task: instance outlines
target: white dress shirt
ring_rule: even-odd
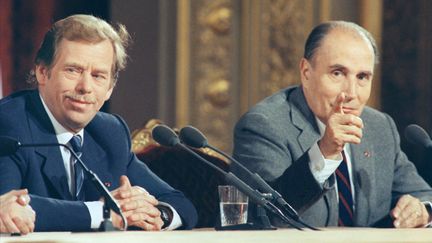
[[[337,160],[325,159],[318,145],[319,140],[314,143],[309,151],[310,164],[309,165],[312,173],[316,180],[322,185],[336,170],[342,161],[343,159],[342,154],[340,153]],[[355,192],[354,188],[352,172],[351,153],[350,149],[349,144],[345,144],[344,149],[348,170],[353,200],[353,210],[355,210]],[[326,126],[319,119],[315,117],[322,138],[324,134]],[[338,191],[337,184],[335,184],[336,195]]]

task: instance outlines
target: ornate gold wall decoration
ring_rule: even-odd
[[[190,57],[189,82],[188,108],[186,108],[189,116],[187,120],[179,121],[177,126],[182,126],[188,123],[200,129],[208,138],[210,143],[226,151],[230,150],[232,138],[232,127],[236,118],[234,108],[235,103],[231,102],[232,97],[236,97],[232,90],[233,75],[236,57],[234,51],[236,43],[235,34],[233,31],[234,21],[234,15],[239,13],[236,9],[236,5],[239,1],[225,0],[207,0],[205,1],[188,1],[190,11],[189,32],[190,36],[189,53]],[[185,98],[180,96],[179,99]]]
[[[245,110],[258,101],[284,87],[299,82],[297,67],[302,52],[305,33],[310,29],[313,12],[311,6],[311,0],[271,0],[267,1],[255,0],[214,0],[192,1],[184,0],[179,2],[180,9],[185,10],[179,12],[179,22],[188,26],[179,28],[182,38],[178,39],[180,48],[178,60],[179,75],[178,89],[177,98],[179,106],[177,112],[177,126],[181,127],[188,123],[195,126],[204,132],[211,143],[225,151],[231,151],[233,127],[240,116]],[[188,45],[184,45],[184,40],[188,40]]]
[[[303,44],[307,34],[313,26],[316,13],[314,11],[313,4],[313,0],[270,0],[266,1],[254,0],[244,0],[242,6],[243,13],[242,20],[242,38],[241,42],[242,49],[241,64],[241,91],[244,95],[240,101],[240,110],[242,114],[259,101],[277,91],[283,88],[293,84],[299,83],[298,63],[303,53]]]
[[[306,8],[305,1],[301,0],[288,1],[284,0],[272,0],[266,1],[263,5],[263,12],[261,18],[261,43],[262,48],[261,53],[260,77],[259,94],[260,98],[265,97],[283,88],[293,84],[299,83],[298,63],[303,53],[303,45],[307,34],[311,27],[309,19],[312,17],[312,10]]]

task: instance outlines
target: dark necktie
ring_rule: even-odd
[[[82,192],[81,194],[80,194],[84,179],[84,175],[83,170],[81,166],[77,161],[72,155],[72,160],[74,171],[74,182],[72,186],[74,187],[74,192],[72,193],[75,200],[82,200],[83,198]],[[74,135],[69,142],[72,147],[72,149],[76,154],[79,158],[80,158],[82,154],[82,144],[81,146],[82,141],[80,136],[78,135]]]
[[[350,178],[348,170],[346,157],[344,152],[342,152],[343,160],[339,166],[336,171],[337,184],[338,188],[339,204],[339,214],[338,225],[348,227],[353,225],[353,202],[351,186],[350,182]]]

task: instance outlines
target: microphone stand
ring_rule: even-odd
[[[181,147],[195,157],[209,165],[209,166],[223,174],[227,182],[236,187],[250,198],[252,202],[255,202],[256,204],[269,211],[281,218],[284,222],[299,230],[304,230],[299,227],[283,214],[279,208],[266,199],[266,197],[258,191],[254,190],[244,182],[231,172],[226,172],[215,165],[209,162],[193,151],[188,147],[180,143],[175,144]],[[260,225],[255,225],[251,224],[247,225],[238,225],[216,228],[217,229],[239,229],[270,230],[277,229],[271,225],[269,220],[264,218]],[[260,213],[262,214],[262,210]]]
[[[236,160],[224,152],[213,146],[207,143],[205,146],[222,155],[229,160],[233,162],[237,165],[251,177],[257,186],[259,188],[268,195],[268,199],[274,202],[281,206],[284,211],[295,221],[300,224],[310,229],[318,231],[320,230],[308,224],[301,220],[296,210],[289,204],[285,201],[281,194],[268,185],[262,178],[259,174],[255,173],[251,173],[246,167]]]
[[[180,138],[185,144],[194,148],[209,148],[214,151],[221,155],[238,166],[252,179],[251,182],[256,190],[260,190],[263,194],[268,194],[267,199],[270,200],[281,207],[283,211],[287,214],[290,219],[301,225],[313,230],[320,230],[309,225],[302,220],[299,216],[296,210],[287,202],[285,200],[280,193],[275,190],[263,180],[259,174],[253,173],[243,165],[232,157],[215,147],[209,144],[207,140],[203,134],[197,129],[191,126],[186,126],[180,130]],[[257,212],[257,213],[259,218],[263,216]]]
[[[80,165],[93,183],[93,184],[101,195],[102,195],[104,199],[103,214],[103,220],[98,230],[102,232],[111,231],[116,231],[117,229],[113,226],[110,215],[110,211],[111,209],[115,212],[121,216],[123,224],[123,230],[127,230],[128,225],[127,224],[127,220],[123,214],[121,209],[106,187],[104,185],[96,174],[88,168],[80,158],[76,154],[70,147],[64,144],[57,143],[35,144],[22,144],[18,141],[18,147],[48,147],[61,146],[67,149]]]

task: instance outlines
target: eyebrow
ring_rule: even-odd
[[[335,65],[331,65],[330,68],[331,69],[346,69],[348,68],[340,64],[333,64]]]
[[[71,62],[69,63],[65,63],[65,67],[74,67],[82,69],[85,69],[83,65],[75,62]],[[96,67],[92,70],[92,72],[96,71],[94,72],[105,74],[109,74],[110,70],[101,69]]]
[[[331,65],[330,68],[331,69],[339,69],[348,70],[348,68],[343,65],[339,64],[333,64],[335,65]],[[361,74],[360,73],[368,75],[372,75],[373,73],[370,71],[361,71],[357,73]]]

